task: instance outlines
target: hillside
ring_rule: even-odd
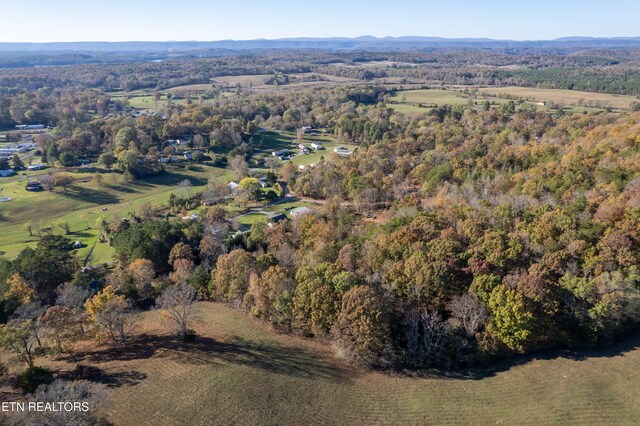
[[[89,344],[72,356],[54,363],[61,371],[74,368],[76,363],[98,367],[103,374],[93,380],[109,384],[113,401],[108,411],[109,419],[118,425],[168,424],[462,424],[629,424],[640,415],[640,373],[636,367],[640,359],[637,338],[606,349],[574,354],[554,353],[532,358],[521,358],[490,370],[420,377],[400,373],[359,371],[335,358],[330,347],[318,342],[276,333],[239,311],[215,303],[200,303],[199,339],[187,349],[170,337],[157,337],[166,333],[156,312],[146,312],[141,332],[145,337],[120,349]]]

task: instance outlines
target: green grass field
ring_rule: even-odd
[[[466,105],[471,101],[478,105],[488,100],[493,104],[497,105],[508,102],[507,100],[483,96],[465,94],[462,90],[450,88],[446,90],[442,89],[426,89],[398,91],[394,95],[389,97],[388,102],[390,107],[397,111],[405,113],[414,113],[412,112],[424,113],[430,111],[432,108],[444,105]]]
[[[192,170],[170,167],[167,173],[148,179],[136,182],[124,182],[121,175],[113,173],[103,173],[103,182],[99,185],[91,179],[91,172],[101,169],[87,169],[86,173],[73,172],[75,183],[65,191],[59,189],[53,192],[27,192],[24,188],[27,179],[24,175],[0,179],[0,196],[12,196],[12,201],[0,203],[0,255],[7,258],[14,258],[24,247],[36,245],[37,237],[30,237],[23,225],[29,222],[46,226],[61,220],[68,222],[72,232],[68,237],[75,240],[79,240],[88,246],[78,251],[79,257],[83,260],[100,235],[96,225],[100,216],[109,219],[116,215],[124,218],[129,212],[137,210],[143,203],[150,203],[155,206],[165,204],[171,192],[179,192],[178,183],[186,179],[191,181],[194,191],[201,189],[207,184],[208,178],[214,176],[227,181],[231,177],[226,170],[197,164]],[[105,243],[97,243],[92,254],[92,261],[96,263],[111,260],[112,251]],[[29,172],[33,177],[51,170],[36,172]],[[62,228],[55,228],[55,234],[63,234]],[[103,207],[109,210],[103,212]]]
[[[241,311],[218,304],[205,302],[199,304],[198,340],[185,347],[170,337],[157,312],[146,312],[139,332],[146,335],[123,347],[101,347],[89,342],[78,347],[74,355],[49,363],[62,372],[73,369],[77,362],[101,369],[103,382],[109,383],[113,404],[106,410],[110,421],[117,425],[163,424],[182,425],[228,424],[283,425],[318,424],[427,424],[442,425],[475,424],[533,425],[570,424],[616,425],[635,424],[640,416],[640,359],[639,338],[606,350],[596,350],[577,356],[554,354],[538,359],[526,359],[499,365],[494,369],[447,375],[433,373],[421,376],[400,373],[359,371],[336,358],[329,346],[320,342],[276,333]]]
[[[388,98],[389,106],[398,112],[411,113],[415,112],[422,113],[427,112],[434,107],[445,105],[464,105],[472,101],[479,106],[487,100],[495,105],[507,103],[509,99],[497,97],[501,95],[515,96],[524,99],[526,103],[541,111],[550,111],[549,106],[543,103],[552,101],[556,104],[563,104],[565,111],[578,113],[603,111],[607,106],[620,110],[628,110],[632,102],[636,99],[632,96],[617,95],[554,89],[545,89],[521,87],[493,87],[489,88],[472,88],[478,91],[472,94],[465,93],[460,89],[450,88],[446,90],[438,89],[428,89],[399,91]]]
[[[280,132],[270,131],[254,136],[255,145],[254,152],[254,158],[266,158],[272,155],[272,151],[284,149],[289,149],[297,155],[290,160],[294,165],[298,166],[302,165],[306,166],[317,163],[323,157],[327,160],[335,160],[337,157],[333,151],[333,149],[339,146],[343,146],[353,151],[358,146],[356,145],[339,142],[333,135],[318,135],[314,136],[306,135],[303,138],[302,143],[309,148],[310,154],[298,154],[298,142],[291,142],[296,139],[295,133],[289,132]],[[314,141],[322,144],[326,149],[318,151],[311,149],[310,144]]]
[[[255,223],[260,222],[266,222],[270,216],[262,213],[257,212],[253,213],[246,214],[237,218],[237,222],[243,225],[250,226]]]
[[[637,98],[633,96],[609,94],[557,89],[546,89],[522,87],[493,87],[479,89],[480,93],[486,93],[494,95],[504,94],[521,97],[525,99],[530,98],[539,102],[545,102],[550,101],[579,107],[583,104],[588,106],[590,101],[594,107],[599,103],[603,106],[610,106],[617,109],[629,109],[632,102],[637,101]]]
[[[390,101],[402,104],[409,104],[409,105],[421,103],[438,106],[448,104],[452,105],[461,104],[465,104],[468,102],[468,98],[461,92],[453,90],[423,89],[425,90],[412,90],[397,92],[395,95],[390,97]]]

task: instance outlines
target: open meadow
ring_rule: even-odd
[[[602,111],[608,107],[623,111],[629,110],[632,102],[637,101],[636,97],[630,96],[556,89],[545,89],[525,87],[493,87],[489,88],[469,87],[465,88],[455,87],[443,89],[400,90],[388,98],[389,106],[397,111],[407,113],[415,112],[424,113],[435,107],[446,105],[466,105],[473,102],[476,106],[488,101],[493,105],[498,105],[506,103],[511,99],[521,101],[541,111],[550,111],[552,105],[561,106],[568,112],[593,112]]]
[[[447,375],[434,373],[421,376],[410,373],[361,371],[336,358],[330,346],[321,342],[277,333],[244,313],[220,304],[200,302],[197,340],[184,346],[172,337],[156,311],[145,312],[138,334],[130,344],[119,347],[95,345],[89,342],[79,344],[73,355],[65,355],[54,361],[42,360],[63,374],[79,364],[95,367],[92,380],[109,386],[113,403],[105,410],[111,422],[121,425],[161,424],[165,425],[246,424],[524,424],[633,424],[640,416],[640,373],[636,367],[640,359],[637,338],[610,348],[577,354],[552,353],[537,357],[516,359],[487,370],[468,371]]]
[[[604,108],[608,106],[617,109],[629,109],[631,103],[639,99],[633,96],[579,91],[558,89],[548,89],[524,87],[493,87],[479,89],[479,95],[486,94],[497,96],[503,94],[518,97],[536,102],[553,102],[557,104],[562,104],[576,106],[589,106],[593,107]]]
[[[488,100],[494,104],[500,104],[508,102],[503,99],[473,96],[472,98],[468,93],[464,93],[462,89],[447,88],[449,89],[426,89],[398,91],[388,98],[389,106],[395,110],[403,113],[418,112],[428,112],[431,108],[447,105],[467,105],[470,101],[478,103]]]

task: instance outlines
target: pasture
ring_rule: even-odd
[[[348,365],[336,357],[329,346],[319,341],[279,334],[240,311],[219,304],[200,302],[199,306],[198,339],[184,346],[170,336],[157,311],[145,312],[136,338],[128,345],[117,347],[104,346],[89,342],[78,345],[73,355],[65,355],[55,361],[39,360],[39,364],[48,364],[63,374],[79,363],[97,368],[94,380],[109,387],[113,403],[105,410],[109,420],[117,425],[162,424],[181,425],[234,424],[432,424],[436,425],[471,424],[634,424],[640,416],[639,338],[609,348],[582,353],[552,353],[536,358],[517,359],[490,369],[448,374],[433,372],[425,374],[363,371]]]
[[[272,76],[270,75],[244,75],[216,77],[210,80],[214,86],[222,88],[228,88],[233,89],[239,85],[242,89],[247,89],[258,92],[267,92],[289,90],[301,88],[328,86],[333,86],[347,84],[362,83],[361,80],[316,73],[294,73],[288,74],[290,80],[288,84],[278,86],[265,84],[265,80]]]
[[[471,102],[478,106],[488,101],[494,106],[506,103],[511,99],[524,102],[534,108],[543,111],[551,111],[552,104],[563,107],[566,111],[579,113],[603,111],[606,107],[610,107],[616,110],[628,110],[631,103],[638,99],[631,96],[617,95],[555,89],[545,89],[521,87],[493,87],[487,88],[469,87],[464,90],[458,87],[450,87],[446,89],[430,89],[408,90],[399,91],[388,97],[388,105],[396,111],[407,113],[424,113],[435,107],[446,105],[465,105]]]
[[[633,96],[577,91],[557,89],[547,89],[523,87],[492,87],[479,89],[480,94],[484,93],[494,96],[498,96],[504,94],[538,102],[547,102],[551,101],[557,104],[603,108],[609,106],[616,109],[621,109],[625,110],[630,108],[630,104],[638,99]]]
[[[79,258],[84,259],[95,244],[92,254],[92,263],[111,261],[112,249],[106,244],[97,242],[100,231],[97,226],[98,219],[103,218],[109,221],[113,216],[125,217],[131,212],[138,210],[142,204],[147,203],[157,206],[165,204],[172,192],[179,193],[178,184],[185,179],[191,182],[193,191],[202,190],[211,176],[225,180],[229,178],[227,170],[203,165],[195,165],[191,169],[183,168],[169,167],[168,172],[148,179],[132,182],[125,182],[122,176],[116,173],[110,173],[98,168],[77,169],[70,172],[76,181],[66,191],[59,189],[53,191],[29,192],[24,189],[28,177],[36,177],[42,174],[51,173],[51,169],[0,179],[0,196],[12,196],[12,201],[0,203],[0,233],[2,237],[0,256],[13,259],[24,247],[36,245],[38,236],[30,236],[24,225],[28,223],[44,226],[53,226],[55,234],[63,234],[63,230],[55,225],[59,221],[68,222],[71,232],[67,238],[81,241],[88,246],[78,250]],[[94,172],[103,176],[102,182],[98,183],[91,177]]]
[[[445,105],[465,105],[472,101],[477,105],[484,103],[487,99],[493,106],[508,102],[508,100],[493,97],[479,96],[476,94],[465,93],[462,89],[448,88],[446,89],[423,89],[398,91],[393,95],[388,97],[388,105],[395,110],[404,113],[413,113],[411,112],[423,113],[427,112],[433,108]]]

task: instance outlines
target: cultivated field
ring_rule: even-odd
[[[122,348],[97,347],[89,343],[79,348],[75,355],[50,363],[62,372],[73,369],[76,363],[98,367],[101,374],[94,379],[110,386],[113,402],[107,413],[115,425],[296,424],[539,424],[634,424],[640,416],[640,372],[637,366],[640,361],[639,338],[607,350],[598,350],[576,356],[558,354],[499,365],[495,369],[455,375],[429,375],[422,377],[410,374],[359,371],[335,358],[331,349],[322,343],[276,333],[242,312],[222,305],[204,302],[200,304],[200,323],[195,327],[200,337],[185,348],[170,337],[157,312],[146,312],[140,333],[145,336]]]

